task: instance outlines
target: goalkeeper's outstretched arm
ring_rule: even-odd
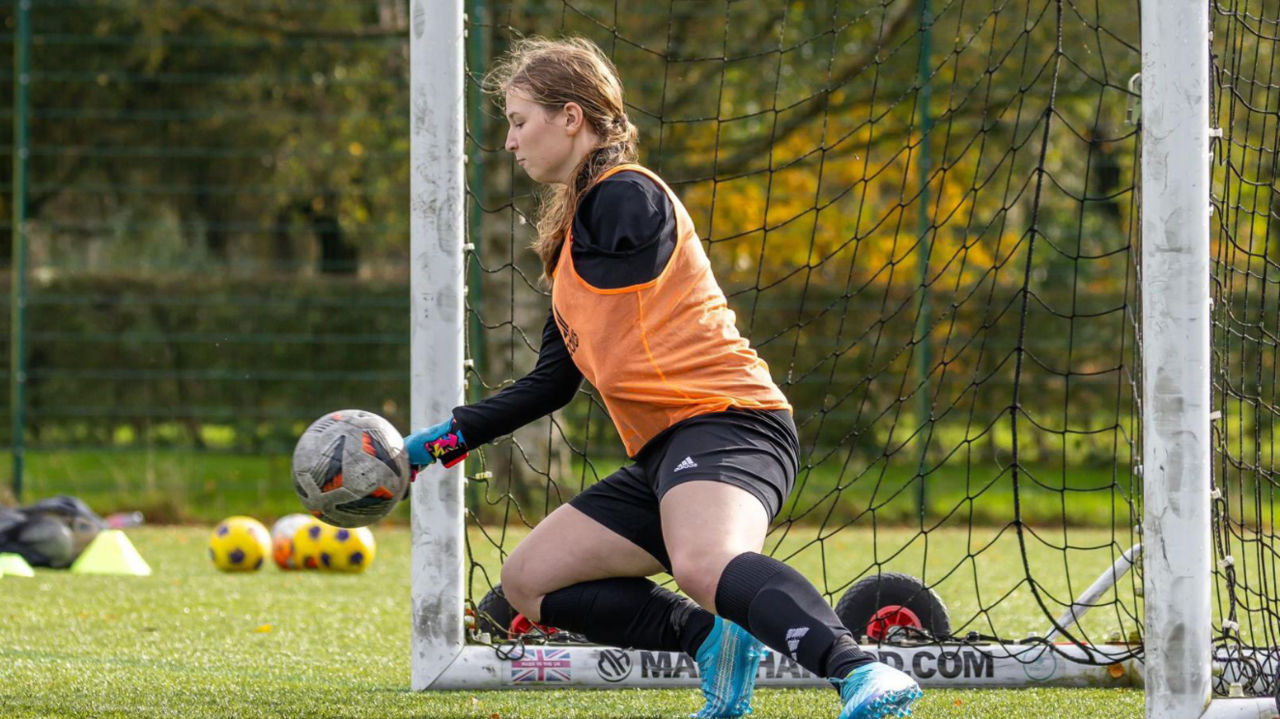
[[[474,404],[455,407],[450,417],[431,427],[417,431],[405,438],[411,466],[420,468],[439,460],[448,468],[463,460],[471,448],[478,447],[564,407],[573,399],[582,383],[583,376],[574,363],[551,313],[549,313],[537,362],[532,371],[495,395]]]

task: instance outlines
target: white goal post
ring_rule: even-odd
[[[1211,520],[1211,374],[1210,219],[1211,210],[1210,97],[1210,4],[1201,0],[1142,0],[1141,268],[1143,385],[1142,389],[1143,435],[1145,664],[1141,671],[1146,690],[1147,718],[1192,719],[1199,717],[1275,717],[1275,699],[1213,699]]]
[[[1211,641],[1210,448],[1210,216],[1209,8],[1206,0],[1142,0],[1142,132],[1141,189],[1144,521],[1142,550],[1145,621],[1144,658],[1107,664],[1107,646],[1085,647],[1064,643],[869,646],[865,649],[916,675],[927,686],[1145,686],[1148,718],[1275,717],[1272,699],[1213,699],[1213,672],[1232,673],[1230,662],[1215,662]],[[411,0],[411,417],[414,428],[436,421],[464,398],[465,97],[463,0]],[[490,646],[467,645],[464,621],[464,479],[462,466],[426,473],[412,486],[412,686],[414,690],[553,686],[614,687],[694,687],[697,668],[683,655],[574,645],[530,646],[503,658]],[[760,669],[763,686],[817,686],[821,681],[773,653]],[[1127,571],[1137,548],[1085,593],[1101,593]]]
[[[1146,716],[1188,719],[1202,715],[1211,698],[1210,563],[1210,278],[1209,225],[1210,198],[1209,123],[1209,15],[1204,0],[1143,0],[1142,44],[1141,268],[1143,387],[1144,576]]]
[[[423,427],[452,411],[463,400],[465,289],[463,276],[464,210],[464,20],[461,0],[412,0],[410,29],[411,85],[410,201],[411,205],[411,416],[412,427]],[[415,690],[429,689],[462,652],[464,645],[464,466],[460,464],[449,470],[435,468],[411,486],[412,576],[412,685]]]

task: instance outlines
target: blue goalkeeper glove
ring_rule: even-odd
[[[404,439],[408,453],[409,463],[414,473],[440,459],[445,468],[452,467],[465,459],[469,451],[462,433],[455,420],[451,417],[431,427],[417,431]]]

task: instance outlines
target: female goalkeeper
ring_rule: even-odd
[[[553,297],[534,371],[487,400],[454,409],[450,418],[406,438],[411,465],[421,468],[437,460],[450,467],[475,448],[567,405],[586,378],[600,393],[633,463],[590,487],[547,517],[516,547],[503,566],[502,585],[508,602],[529,620],[579,633],[602,645],[688,652],[698,663],[707,704],[696,717],[737,717],[747,713],[764,643],[837,686],[843,706],[840,719],[906,716],[921,690],[911,678],[863,653],[819,592],[796,570],[760,552],[769,525],[789,495],[798,469],[798,441],[789,403],[770,377],[767,366],[739,333],[687,212],[671,189],[655,174],[636,164],[637,131],[625,113],[622,85],[611,62],[589,40],[522,39],[487,79],[488,89],[503,99],[509,128],[505,147],[533,180],[551,187],[540,208],[536,245]],[[691,601],[645,578],[668,571]]]

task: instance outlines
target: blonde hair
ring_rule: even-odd
[[[582,38],[551,39],[533,37],[519,39],[485,78],[483,85],[485,91],[496,96],[500,105],[504,102],[506,93],[513,88],[519,90],[549,113],[559,112],[571,101],[582,107],[585,121],[602,140],[601,145],[583,157],[567,184],[550,186],[541,193],[536,223],[538,237],[532,246],[543,262],[543,281],[549,282],[582,195],[610,168],[637,161],[638,131],[626,115],[623,99],[623,88],[615,66],[592,41]]]

